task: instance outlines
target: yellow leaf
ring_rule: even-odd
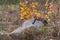
[[[30,5],[30,7],[35,7],[36,3],[37,2],[32,2]]]
[[[50,22],[50,19],[48,19],[48,22]]]
[[[36,17],[37,19],[41,16],[39,12],[38,14],[37,12],[33,15],[35,15],[35,19]]]
[[[46,16],[44,17],[48,19],[50,17],[48,15],[44,15]]]
[[[52,13],[52,11],[50,11],[49,10],[48,15],[51,15]]]
[[[23,1],[22,3],[20,3],[21,8],[22,7],[26,7],[26,5]]]
[[[20,19],[24,19],[24,17],[22,16],[20,16]]]
[[[20,7],[21,10],[24,10],[24,8]]]
[[[31,15],[27,15],[26,18],[27,19],[31,18]]]

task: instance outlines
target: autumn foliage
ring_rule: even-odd
[[[29,4],[29,8],[28,6],[25,2],[21,2],[23,3],[20,3],[20,19],[28,19],[32,17],[33,16],[39,17],[40,15],[39,11],[38,13],[37,10],[35,9],[36,5],[36,2],[33,2]]]
[[[20,2],[20,18],[21,20],[28,19],[34,17],[34,18],[38,19],[39,17],[42,17],[42,15],[41,15],[42,13],[46,15],[43,15],[43,17],[47,19],[47,21],[50,21],[50,18],[53,15],[53,11],[55,11],[55,12],[59,12],[55,9],[54,8],[58,8],[56,7],[56,4],[53,3],[53,2],[51,2],[49,3],[48,0],[46,2],[43,6],[45,7],[46,10],[43,11],[42,10],[40,11],[36,9],[37,7],[40,4],[37,2],[36,1],[33,1],[29,3],[29,1]],[[42,12],[41,11],[42,11]]]

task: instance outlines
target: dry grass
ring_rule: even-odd
[[[6,35],[0,35],[0,40],[50,40],[50,39],[59,40],[60,36],[60,14],[58,12],[57,14],[59,15],[53,16],[51,18],[51,22],[49,22],[49,24],[45,27],[46,26],[42,27],[38,28],[39,29],[33,28],[27,29],[18,36],[13,35],[10,37],[14,38],[12,39],[8,36]],[[14,30],[15,29],[20,26],[21,22],[20,24],[19,13],[19,6],[15,6],[11,5],[13,6],[8,6],[8,9],[6,6],[6,8],[3,6],[4,7],[0,6],[0,31],[3,31],[1,30],[5,31],[10,32]]]

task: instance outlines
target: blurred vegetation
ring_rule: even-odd
[[[8,5],[11,4],[19,4],[19,1],[21,0],[0,0],[0,5],[4,5],[3,4],[7,5],[8,3]]]
[[[21,39],[21,40],[33,40],[34,37],[34,40],[36,39],[36,40],[50,40],[51,38],[55,40],[60,40],[60,37],[59,37],[60,36],[60,12],[55,14],[55,11],[53,15],[49,17],[51,18],[51,22],[49,22],[48,26],[44,26],[39,28],[29,28],[29,29],[27,29],[21,33],[22,33],[18,36],[18,39]],[[0,0],[0,31],[7,31],[7,32],[11,32],[17,28],[20,27],[21,23],[20,23],[21,22],[19,18],[19,13],[20,13],[19,4],[21,1],[24,1],[24,0]],[[41,5],[36,7],[38,7],[37,10],[41,11],[41,14],[43,14],[42,12],[45,11],[45,8],[44,5],[46,3],[46,0],[29,0],[29,1],[37,1]],[[0,35],[0,40],[11,40],[10,37],[7,36],[7,35]],[[56,5],[60,5],[60,2],[59,2],[60,0],[50,0],[48,1],[49,4],[51,2],[53,1],[53,3],[55,3]],[[56,10],[56,9],[53,9]],[[13,40],[14,38],[12,39]],[[19,38],[19,37],[21,37]],[[41,10],[42,10],[42,11]],[[45,14],[44,14],[45,15]],[[57,14],[57,15],[56,15]],[[7,39],[8,38],[8,39]]]
[[[5,5],[10,4],[19,4],[20,1],[26,1],[24,0],[0,0],[0,5],[5,4]],[[31,1],[36,1],[42,4],[43,4],[47,1],[45,0],[28,0]],[[49,2],[54,1],[56,3],[58,3],[58,0],[49,0]]]

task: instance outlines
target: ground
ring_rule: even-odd
[[[21,34],[19,34],[19,36],[17,36],[13,34],[12,35],[6,35],[6,34],[5,35],[2,35],[0,34],[0,40],[51,40],[52,39],[52,40],[60,40],[60,10],[59,13],[56,13],[56,15],[55,14],[51,17],[51,21],[48,23],[48,25],[45,26],[42,26],[42,27],[36,29],[36,28],[29,28],[29,29],[25,29]],[[5,6],[5,5],[0,5],[0,32],[2,32],[5,31],[9,33],[16,29],[16,28],[21,27],[21,25],[22,23],[21,23],[21,20],[19,19],[20,16],[19,16],[20,10],[19,10],[19,5],[8,5],[8,6]],[[56,9],[55,9],[56,10]],[[41,10],[40,10],[41,11]],[[42,13],[42,12],[41,12]],[[45,14],[44,15],[45,15]]]

